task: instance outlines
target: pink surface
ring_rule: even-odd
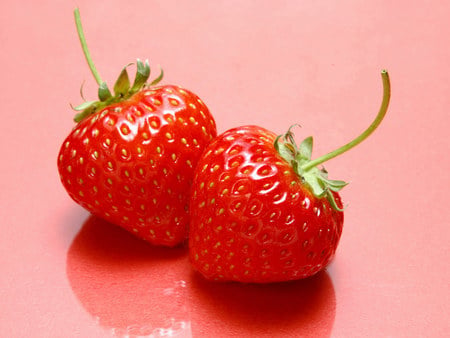
[[[448,131],[450,98],[449,4],[444,1],[415,2],[393,1],[131,1],[41,1],[1,2],[0,7],[0,61],[2,65],[0,146],[1,162],[0,193],[2,232],[0,239],[0,337],[100,337],[173,333],[183,337],[269,336],[378,337],[445,337],[450,330],[449,213],[446,203],[450,184]],[[72,16],[74,7],[79,5],[91,53],[103,78],[111,83],[124,65],[138,58],[149,58],[152,66],[163,65],[166,75],[164,83],[179,84],[192,90],[206,102],[215,118],[220,132],[241,124],[256,124],[280,133],[293,123],[301,123],[304,136],[314,134],[316,157],[357,136],[373,120],[381,99],[380,69],[387,68],[391,74],[392,100],[386,120],[368,141],[326,165],[331,177],[352,182],[341,194],[347,206],[343,235],[334,261],[327,271],[305,281],[265,286],[208,283],[191,271],[185,249],[154,248],[91,216],[70,200],[59,181],[55,161],[61,142],[73,126],[70,105],[80,103],[79,89],[84,80],[84,97],[94,98],[97,90],[79,47]]]

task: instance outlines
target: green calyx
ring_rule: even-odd
[[[114,85],[114,96],[110,91],[106,83],[102,81],[99,85],[98,94],[99,101],[86,101],[73,108],[77,111],[81,112],[74,116],[74,122],[79,122],[88,116],[100,110],[109,105],[126,100],[139,91],[144,87],[155,85],[161,81],[163,77],[163,70],[160,71],[160,75],[149,84],[147,82],[150,75],[150,69],[148,61],[147,59],[144,64],[139,58],[136,63],[137,67],[137,70],[134,82],[131,86],[128,74],[126,69],[129,65],[124,67]]]
[[[388,72],[384,70],[381,72],[383,84],[383,98],[380,109],[375,119],[372,123],[365,131],[352,141],[337,149],[318,158],[312,160],[313,137],[307,137],[298,146],[295,140],[292,130],[295,125],[290,127],[286,133],[279,136],[275,139],[274,145],[279,154],[291,165],[306,187],[310,190],[312,194],[318,198],[327,198],[333,208],[339,211],[343,211],[343,209],[339,208],[333,195],[333,192],[338,192],[349,183],[339,180],[329,180],[328,173],[324,168],[319,169],[318,166],[327,161],[351,149],[360,143],[372,134],[382,121],[387,112],[390,98],[390,84]]]
[[[82,49],[90,69],[99,86],[98,93],[99,101],[86,101],[73,108],[77,111],[81,111],[73,117],[75,122],[79,122],[88,116],[100,110],[109,105],[121,102],[128,99],[133,95],[138,92],[144,87],[156,85],[162,80],[164,74],[161,68],[160,73],[158,77],[153,80],[149,85],[147,82],[151,72],[148,60],[142,61],[138,59],[136,63],[136,75],[133,84],[131,85],[127,70],[128,65],[123,68],[113,87],[114,95],[112,94],[107,85],[101,78],[92,60],[82,28],[78,7],[74,12],[75,22]]]

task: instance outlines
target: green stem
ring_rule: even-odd
[[[75,22],[80,42],[86,59],[90,69],[98,85],[99,85],[103,82],[92,60],[89,50],[87,46],[86,40],[84,35],[80,17],[79,9],[77,7],[74,11]]]
[[[333,158],[338,156],[354,147],[363,141],[371,135],[376,129],[384,118],[386,114],[390,99],[390,84],[388,72],[383,69],[381,73],[383,85],[383,97],[380,109],[375,119],[369,127],[360,135],[356,138],[350,142],[339,148],[331,152],[309,162],[302,166],[302,171],[307,171]]]

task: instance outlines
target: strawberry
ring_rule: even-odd
[[[341,154],[360,143],[376,129],[386,113],[390,95],[388,72],[382,71],[384,94],[379,114],[369,128],[353,141],[323,156],[311,161],[313,140],[310,136],[297,146],[290,128],[286,134],[279,136],[263,128],[255,126],[239,127],[225,132],[210,143],[198,164],[195,174],[191,196],[191,216],[189,246],[189,254],[193,267],[208,279],[261,283],[293,280],[312,276],[327,266],[334,256],[342,231],[344,218],[341,199],[338,192],[347,183],[336,180],[330,180],[325,169],[319,169],[318,165]]]
[[[62,183],[72,199],[92,213],[133,233],[140,238],[157,245],[174,246],[186,239],[189,219],[189,194],[195,167],[202,152],[216,133],[215,122],[207,107],[198,96],[186,89],[173,85],[157,86],[163,73],[148,86],[146,82],[150,74],[148,62],[137,61],[137,72],[134,83],[130,84],[125,66],[114,86],[114,96],[100,78],[90,58],[82,32],[78,9],[75,14],[79,35],[86,57],[99,84],[99,101],[86,102],[74,109],[82,111],[74,117],[77,124],[64,141],[60,150],[57,164]]]

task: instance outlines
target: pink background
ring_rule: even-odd
[[[0,62],[2,66],[0,92],[1,131],[0,136],[1,175],[0,180],[1,225],[0,248],[0,337],[100,337],[121,336],[127,333],[146,336],[162,327],[181,337],[271,336],[358,337],[444,337],[450,332],[449,213],[447,203],[450,188],[448,131],[450,99],[449,1],[344,0],[340,1],[153,1],[47,1],[3,1],[0,5]],[[388,68],[392,83],[392,102],[386,119],[372,137],[355,149],[326,165],[331,177],[352,182],[341,194],[346,204],[344,231],[336,258],[327,271],[308,280],[280,285],[261,286],[207,283],[190,270],[184,248],[170,250],[152,247],[91,216],[70,200],[59,181],[55,162],[60,144],[73,126],[71,104],[80,104],[79,89],[84,80],[84,96],[89,99],[96,97],[96,86],[83,57],[71,13],[79,5],[91,53],[103,78],[111,84],[123,66],[137,58],[149,58],[154,70],[160,64],[166,72],[164,83],[178,84],[193,90],[206,102],[216,119],[219,133],[240,124],[256,124],[280,133],[293,123],[301,123],[304,136],[314,134],[316,157],[356,137],[375,117],[381,98],[380,69]]]

